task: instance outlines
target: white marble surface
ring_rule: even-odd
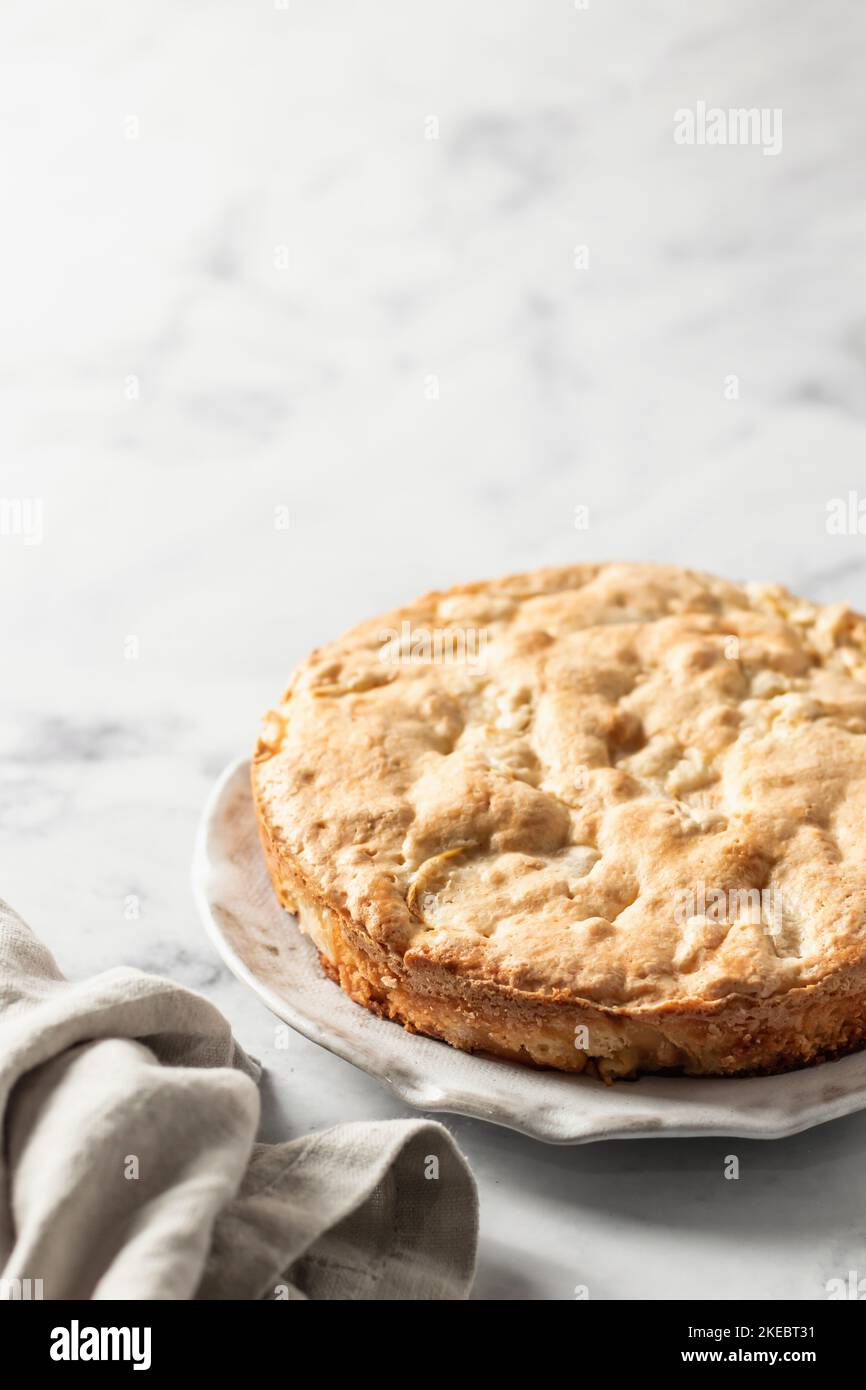
[[[827,534],[826,502],[861,486],[866,449],[866,176],[863,164],[862,8],[839,0],[815,7],[740,0],[590,0],[586,11],[567,0],[349,4],[347,0],[38,4],[16,1],[2,16],[3,209],[0,498],[42,500],[42,544],[1,534],[0,892],[30,920],[72,975],[127,961],[202,989],[230,1015],[244,1044],[267,1062],[264,1132],[275,1137],[353,1117],[398,1115],[401,1107],[369,1079],[300,1038],[278,1053],[270,1016],[218,963],[196,920],[187,883],[193,831],[209,785],[222,764],[246,748],[293,661],[319,639],[425,587],[541,563],[614,556],[674,559],[736,576],[780,579],[816,598],[866,604],[865,538]],[[866,1114],[781,1143],[636,1142],[558,1151],[469,1120],[451,1123],[480,1180],[483,1215],[478,1297],[568,1299],[581,1283],[593,1298],[825,1297],[825,1280],[865,1266]],[[672,113],[696,104],[783,108],[783,151],[675,145]],[[740,1155],[740,1180],[723,1179],[723,1158]],[[589,529],[574,529],[576,506],[589,507]],[[575,269],[575,246],[588,247],[588,269]],[[739,377],[739,400],[725,399],[729,375]]]

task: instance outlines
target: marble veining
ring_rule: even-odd
[[[795,8],[775,0],[630,0],[537,6],[526,0],[383,1],[362,11],[341,0],[126,5],[10,2],[3,12],[4,223],[0,501],[40,499],[42,535],[25,534],[11,509],[0,510],[3,682],[0,722],[0,889],[75,976],[126,961],[173,976],[213,998],[267,1069],[263,1131],[269,1138],[356,1118],[404,1113],[377,1083],[299,1036],[278,1047],[273,1017],[217,962],[190,900],[189,867],[197,818],[219,768],[252,746],[259,718],[305,650],[360,619],[429,587],[545,563],[618,557],[671,559],[741,578],[778,579],[816,599],[866,605],[866,526],[829,531],[827,504],[862,489],[866,437],[864,255],[862,8],[845,0]],[[466,1118],[448,1120],[480,1179],[483,1223],[478,1298],[670,1297],[825,1298],[828,1280],[865,1272],[863,1114],[778,1142],[655,1139],[557,1150]],[[695,106],[782,108],[782,150],[675,144],[674,113]],[[729,1154],[739,1156],[739,1179],[723,1176]]]

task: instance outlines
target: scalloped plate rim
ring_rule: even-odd
[[[222,771],[207,800],[197,829],[191,876],[194,899],[205,930],[227,968],[262,1000],[271,1012],[302,1035],[376,1079],[404,1103],[422,1111],[449,1113],[488,1121],[549,1144],[572,1145],[613,1139],[652,1138],[736,1137],[767,1140],[785,1138],[866,1108],[866,1051],[813,1068],[771,1077],[747,1078],[647,1077],[605,1088],[591,1078],[525,1067],[499,1059],[462,1053],[447,1044],[399,1029],[399,1025],[376,1018],[376,1026],[395,1031],[386,1052],[401,1051],[397,1076],[392,1056],[370,1056],[365,1037],[361,1056],[351,1043],[371,1031],[371,1016],[330,982],[335,1010],[358,1010],[356,1038],[345,1034],[334,1020],[306,1012],[280,993],[238,953],[219,917],[226,911],[213,901],[212,881],[215,871],[228,872],[225,860],[213,860],[211,843],[215,830],[221,829],[242,770],[248,786],[249,758],[237,758]],[[438,1062],[473,1078],[473,1063],[479,1064],[475,1084],[468,1089],[456,1079],[449,1084],[432,1076],[424,1062],[429,1047],[441,1049]],[[551,1125],[538,1101],[538,1082],[564,1093],[556,1108],[566,1111],[565,1124]],[[514,1088],[513,1105],[485,1091],[481,1071],[493,1064]],[[727,1091],[731,1088],[761,1087],[760,1103],[738,1106]],[[839,1079],[832,1096],[820,1098],[822,1076]],[[278,929],[289,916],[273,898],[273,926]],[[681,1121],[670,1114],[671,1106],[688,1105],[690,1118]],[[682,1092],[673,1096],[656,1094],[662,1085]],[[585,1111],[586,1087],[592,1087],[590,1111]],[[261,874],[268,873],[259,848]],[[305,937],[302,949],[314,950]]]

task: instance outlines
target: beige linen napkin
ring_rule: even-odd
[[[478,1227],[475,1184],[466,1163],[443,1126],[420,1120],[344,1124],[282,1145],[256,1144],[259,1067],[234,1043],[228,1023],[211,1003],[178,985],[128,968],[116,968],[85,982],[66,982],[50,954],[11,909],[0,902],[0,1294],[15,1296],[17,1280],[40,1280],[44,1298],[149,1299],[461,1299],[469,1295]]]

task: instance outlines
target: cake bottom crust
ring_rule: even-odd
[[[672,1002],[650,1009],[605,1008],[587,1001],[569,1002],[522,993],[500,984],[457,974],[430,963],[408,965],[385,955],[358,924],[322,903],[295,864],[271,839],[260,821],[262,840],[277,896],[316,945],[324,970],[351,998],[379,1016],[402,1024],[407,1030],[440,1039],[463,1051],[484,1053],[534,1066],[594,1075],[606,1083],[657,1071],[709,1076],[759,1075],[785,1072],[836,1058],[866,1046],[866,966],[768,1000],[735,995],[718,1001]]]
[[[670,1014],[659,1020],[614,1017],[586,1008],[463,1000],[444,994],[428,994],[396,980],[337,929],[333,934],[330,954],[318,949],[323,970],[357,1003],[413,1032],[437,1038],[467,1052],[480,1052],[538,1067],[590,1074],[609,1084],[618,1079],[635,1079],[642,1073],[663,1072],[722,1077],[780,1073],[824,1062],[861,1048],[866,1040],[866,999],[859,997],[853,1022],[846,1008],[838,1019],[823,1005],[820,1030],[808,1037],[802,1031],[816,1004],[788,1017],[759,1022],[745,1015],[739,1032],[734,1018],[706,1021]]]

